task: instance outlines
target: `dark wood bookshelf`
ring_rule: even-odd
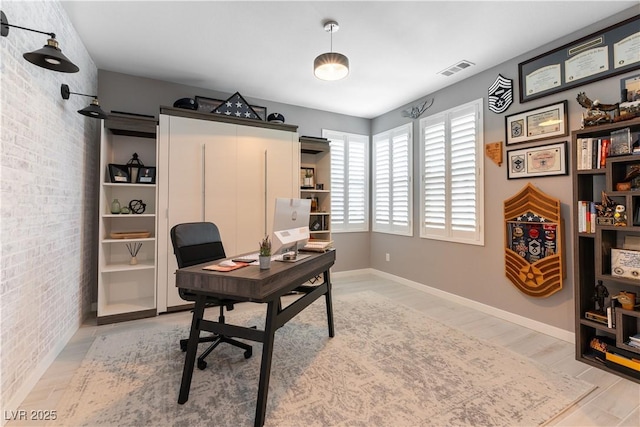
[[[608,290],[609,296],[605,301],[605,306],[609,306],[611,297],[616,295],[621,291],[635,292],[640,300],[640,279],[612,276],[611,259],[611,248],[621,249],[625,236],[640,236],[640,224],[634,226],[634,218],[640,210],[640,188],[629,191],[616,191],[616,184],[620,181],[628,165],[640,165],[640,154],[631,154],[606,158],[606,167],[598,169],[578,170],[578,141],[582,138],[605,138],[610,136],[611,132],[628,127],[632,134],[632,144],[637,138],[640,131],[640,118],[571,131],[572,141],[573,227],[574,261],[575,336],[576,359],[580,361],[640,384],[640,372],[609,361],[605,363],[595,358],[589,342],[596,337],[604,337],[611,341],[615,341],[615,346],[640,355],[640,351],[623,343],[629,336],[640,330],[640,312],[616,308],[616,321],[613,327],[585,318],[586,311],[595,309],[593,298],[597,281],[601,280]],[[579,201],[600,202],[602,190],[617,204],[625,205],[627,215],[627,222],[625,226],[595,225],[595,233],[579,232]]]

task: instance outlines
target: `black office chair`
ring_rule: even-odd
[[[179,269],[198,264],[222,259],[226,257],[218,228],[215,224],[208,222],[180,223],[171,228],[170,234]],[[210,336],[199,337],[199,342],[213,342],[197,359],[197,367],[202,370],[208,365],[204,359],[222,342],[236,346],[245,350],[244,357],[248,359],[252,354],[252,346],[223,335],[214,334]],[[206,302],[206,307],[219,306],[220,312],[218,322],[225,323],[224,309],[233,310],[234,301],[208,296]],[[195,301],[196,295],[186,290],[179,288],[179,294],[185,301]],[[183,352],[187,349],[188,339],[182,339],[179,346]]]

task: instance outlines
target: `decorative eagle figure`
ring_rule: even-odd
[[[577,98],[577,102],[587,110],[583,113],[582,122],[582,126],[592,126],[611,122],[612,120],[608,112],[616,111],[619,116],[619,103],[613,104],[603,104],[598,100],[593,101],[587,97],[584,92],[579,92]]]
[[[414,106],[409,109],[403,110],[401,114],[404,117],[411,117],[412,119],[416,119],[420,117],[427,109],[431,107],[434,101],[434,98],[432,98],[429,103],[429,100],[424,101],[421,106]]]
[[[619,104],[603,104],[598,100],[593,101],[586,96],[585,92],[580,92],[577,97],[577,100],[580,105],[589,110],[613,111],[619,108]]]

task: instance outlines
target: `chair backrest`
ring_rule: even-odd
[[[216,225],[210,222],[194,222],[178,224],[171,228],[170,234],[177,262],[179,268],[187,267],[198,264],[221,259],[226,257],[219,231]]]

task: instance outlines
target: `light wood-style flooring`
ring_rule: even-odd
[[[559,417],[550,421],[548,425],[561,426],[623,426],[640,427],[640,385],[574,360],[574,345],[569,343],[495,317],[379,276],[367,273],[355,275],[333,275],[334,294],[344,294],[362,291],[372,291],[433,317],[448,325],[516,352],[554,369],[580,378],[597,386],[596,390],[588,395]],[[81,327],[49,368],[19,408],[23,410],[54,410],[76,370],[80,365],[96,336],[136,329],[179,317],[190,318],[190,311],[161,315],[153,318],[109,325],[96,326],[94,318]],[[38,424],[31,422],[8,421],[6,427],[21,427]],[[238,304],[235,310],[241,310],[251,304]],[[64,420],[60,420],[54,424],[64,426]]]

